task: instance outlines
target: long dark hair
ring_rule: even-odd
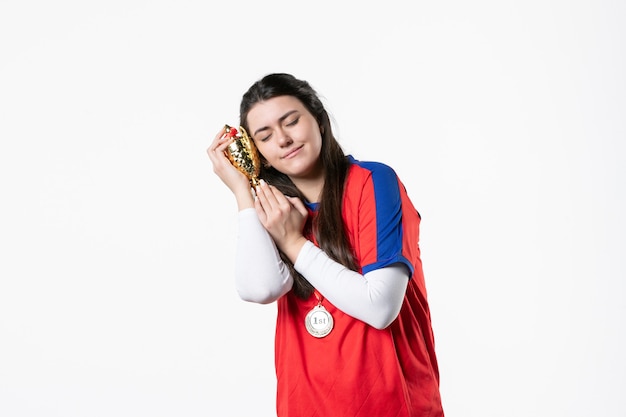
[[[357,270],[356,260],[345,229],[342,214],[343,191],[349,166],[347,158],[333,134],[329,116],[316,91],[305,80],[300,80],[289,74],[276,73],[267,75],[253,84],[243,96],[240,107],[240,125],[250,132],[247,120],[248,112],[256,103],[280,96],[292,96],[299,100],[317,120],[322,136],[322,144],[320,156],[324,171],[324,183],[318,212],[309,226],[312,231],[321,249],[334,260],[353,270]],[[260,176],[286,195],[296,196],[306,202],[305,197],[288,176],[271,167],[262,166]],[[314,288],[305,278],[294,269],[293,263],[281,252],[282,259],[289,267],[294,278],[293,290],[297,296],[305,299],[310,297]]]

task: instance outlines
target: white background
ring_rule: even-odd
[[[360,159],[374,159],[394,166],[423,217],[421,243],[441,371],[441,389],[447,416],[626,416],[625,303],[626,55],[625,2],[604,0],[382,2],[208,1],[0,1],[0,415],[4,417],[274,416],[273,332],[276,307],[243,303],[234,291],[232,266],[236,207],[231,195],[212,171],[204,149],[224,123],[237,124],[239,99],[251,83],[269,72],[290,72],[309,81],[325,99],[343,148]]]

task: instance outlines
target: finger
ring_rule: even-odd
[[[213,143],[217,143],[224,138],[225,138],[226,134],[226,130],[225,127],[222,127],[216,134],[212,142]]]
[[[290,203],[300,214],[304,216],[308,216],[308,211],[306,207],[302,201],[299,198],[295,197],[286,197]]]
[[[272,204],[275,200],[273,196],[268,187],[267,182],[266,184],[262,179],[260,185],[257,186],[255,190],[258,200],[261,205],[266,210],[272,210]]]
[[[230,142],[223,142],[219,141],[221,142],[211,144],[207,150],[208,155],[214,163],[218,161],[225,162],[228,160],[226,153],[226,148],[229,146]]]
[[[267,207],[272,210],[280,208],[282,202],[283,206],[287,201],[282,193],[275,187],[268,184],[262,179],[260,185],[256,188],[262,203]]]
[[[258,216],[261,223],[265,226],[267,219],[267,214],[261,202],[258,197],[254,197],[254,206]]]
[[[218,147],[222,147],[221,151],[225,150],[227,145],[224,146],[225,143],[229,143],[235,139],[232,137],[227,135],[226,127],[222,127],[217,133],[214,138],[209,147],[208,151],[219,151]]]
[[[275,186],[269,185],[269,189],[271,192],[273,197],[278,205],[282,205],[285,206],[289,203],[286,196],[277,188]]]
[[[235,139],[227,134],[225,127],[217,133],[213,141],[206,151],[209,157],[214,165],[227,165],[229,162],[226,153],[227,148]]]

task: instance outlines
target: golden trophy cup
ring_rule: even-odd
[[[247,176],[252,187],[257,187],[260,183],[259,175],[261,163],[258,152],[254,143],[244,128],[240,125],[239,133],[236,128],[225,125],[226,135],[235,139],[227,148],[226,153],[231,163],[240,171]]]

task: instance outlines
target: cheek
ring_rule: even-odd
[[[256,144],[257,151],[258,151],[262,160],[266,160],[270,159],[267,157],[271,157],[268,147],[266,145],[265,147],[263,143],[259,143],[261,144]]]
[[[316,145],[319,153],[320,152],[321,152],[322,147],[323,143],[323,140],[321,134],[319,134],[318,138],[317,136],[317,141]]]

